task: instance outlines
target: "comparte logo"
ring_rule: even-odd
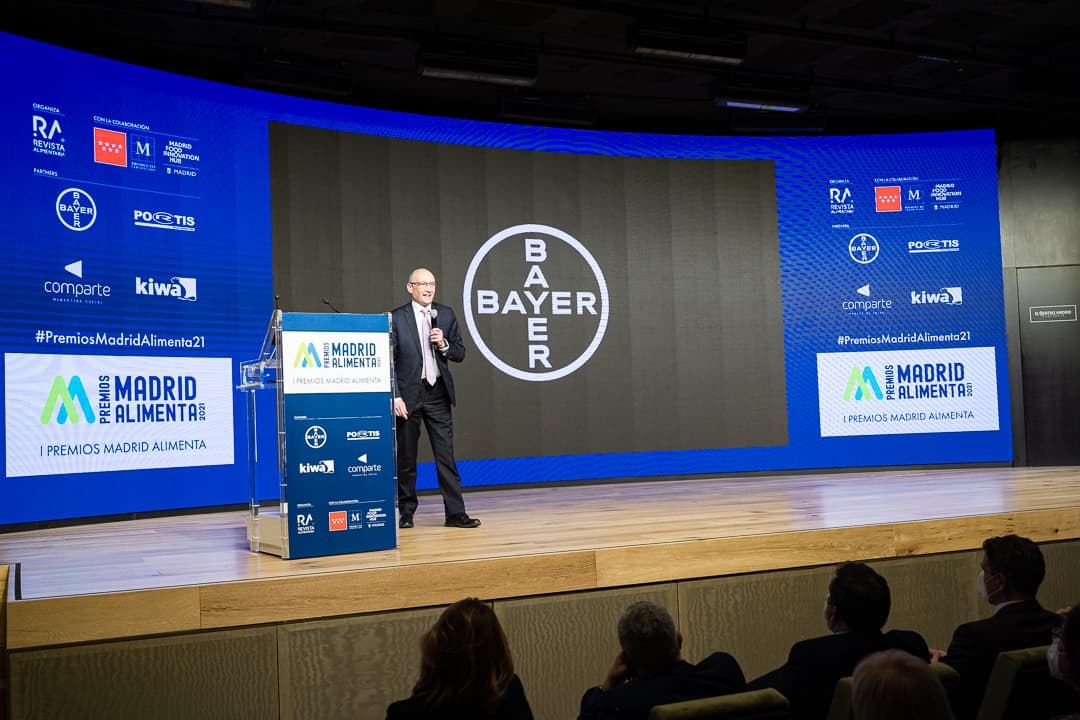
[[[42,287],[54,302],[60,302],[78,304],[92,304],[99,305],[103,303],[103,298],[111,297],[111,286],[103,283],[79,282],[68,280],[44,280]],[[64,270],[79,280],[83,279],[84,268],[82,260],[78,260],[64,266]]]

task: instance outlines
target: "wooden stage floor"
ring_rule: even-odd
[[[244,512],[223,512],[0,534],[0,564],[21,563],[22,600],[9,603],[8,649],[113,637],[225,627],[444,604],[469,594],[495,599],[818,565],[852,559],[900,557],[976,548],[986,536],[1016,531],[1040,542],[1080,537],[1080,467],[913,470],[715,478],[466,492],[469,512],[484,522],[478,530],[443,528],[440,497],[422,496],[415,529],[399,531],[399,548],[388,551],[293,561],[248,552]]]

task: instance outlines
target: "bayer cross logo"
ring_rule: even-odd
[[[96,205],[90,194],[79,188],[73,188],[64,189],[57,197],[55,205],[57,217],[64,226],[71,230],[79,232],[89,229],[94,223],[96,219]]]
[[[878,257],[879,251],[879,243],[873,236],[868,233],[858,233],[851,238],[848,248],[851,259],[860,264],[868,264],[874,261]]]
[[[586,247],[569,233],[548,225],[524,224],[509,227],[493,235],[479,248],[468,268],[463,287],[463,303],[466,322],[476,346],[492,365],[504,373],[521,380],[536,382],[551,381],[568,375],[579,369],[594,355],[604,336],[609,317],[609,297],[606,281],[598,263]]]
[[[325,429],[317,424],[307,429],[304,436],[305,442],[310,448],[315,449],[323,448],[327,441],[327,435]]]

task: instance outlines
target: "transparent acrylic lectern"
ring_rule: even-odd
[[[283,404],[283,388],[279,381],[281,376],[281,359],[278,351],[281,346],[282,310],[275,310],[272,314],[257,359],[240,363],[240,383],[237,388],[246,394],[249,500],[247,533],[250,549],[254,552],[264,552],[289,558],[287,519],[281,508],[285,496],[284,418],[281,411]],[[273,398],[266,397],[264,401],[272,401],[276,409],[275,424],[279,494],[276,499],[259,498],[257,479],[258,456],[257,437],[257,396],[270,394],[256,392],[267,389],[273,390]]]

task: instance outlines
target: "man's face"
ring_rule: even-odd
[[[986,599],[991,602],[993,596],[1001,590],[1003,585],[1001,575],[992,569],[985,554],[980,558],[980,565],[982,578],[982,582],[986,592]]]
[[[407,286],[407,291],[414,300],[423,307],[428,307],[432,302],[434,298],[436,289],[436,283],[434,275],[430,272],[425,270],[419,270],[411,276]]]

